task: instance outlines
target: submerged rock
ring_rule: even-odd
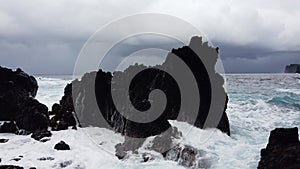
[[[195,165],[196,161],[196,157],[197,153],[193,148],[189,147],[185,147],[181,152],[180,159],[179,158],[179,163],[183,166],[187,167],[191,167]]]
[[[116,152],[115,156],[119,159],[124,159],[126,156],[128,151],[130,151],[137,154],[138,153],[138,149],[142,146],[145,140],[145,139],[136,138],[126,137],[125,135],[125,141],[122,143],[118,143],[120,144],[115,145]]]
[[[155,137],[152,142],[152,145],[149,147],[148,148],[149,150],[153,150],[160,153],[165,157],[166,157],[166,153],[173,147],[176,146],[174,142],[175,139],[179,139],[182,135],[182,133],[178,131],[179,130],[175,127],[171,127],[170,129],[163,133],[159,135],[155,136]]]
[[[261,157],[260,161],[258,165],[258,169],[277,169],[282,168],[295,169],[299,169],[300,167],[300,144],[299,139],[298,128],[294,127],[296,128],[277,128],[271,132],[269,139],[269,143],[268,143],[266,148],[261,150]]]
[[[37,160],[44,161],[52,161],[56,158],[50,157],[40,157],[42,158],[38,158]]]
[[[9,141],[9,139],[0,139],[0,143],[5,143]],[[1,162],[1,161],[0,160],[0,162]]]
[[[23,158],[17,157],[10,160],[11,161],[16,161],[17,162],[21,160]]]
[[[74,162],[71,160],[67,161],[66,161],[59,163],[59,167],[61,168],[65,168],[72,164]]]
[[[25,169],[23,167],[11,165],[0,165],[0,169]]]

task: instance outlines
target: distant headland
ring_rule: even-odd
[[[287,65],[285,68],[285,73],[300,73],[300,64],[289,64],[291,65]]]

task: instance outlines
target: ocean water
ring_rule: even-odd
[[[270,131],[279,127],[300,127],[300,74],[250,74],[246,75],[240,74],[242,75],[226,75],[227,89],[229,97],[229,103],[227,111],[229,117],[231,132],[232,133],[231,138],[236,141],[234,146],[231,151],[229,149],[229,158],[239,160],[242,168],[256,168],[260,157],[260,149],[266,147]],[[226,163],[226,159],[222,162]]]
[[[226,169],[231,168],[247,168],[251,169],[257,167],[260,157],[260,150],[266,147],[270,131],[278,127],[300,127],[300,74],[235,74],[225,76],[226,82],[226,87],[229,97],[229,102],[227,112],[229,118],[231,133],[231,138],[218,131],[210,129],[204,130],[192,127],[186,123],[173,121],[171,123],[183,132],[189,132],[180,143],[191,146],[200,151],[202,155],[197,157],[200,163],[203,161],[208,164],[202,168],[222,168]],[[39,168],[57,168],[65,160],[71,161],[69,168],[158,168],[184,168],[173,161],[167,161],[158,156],[155,161],[144,163],[140,163],[141,159],[135,155],[123,161],[117,160],[114,154],[114,145],[123,141],[124,137],[107,129],[90,128],[76,130],[62,131],[53,134],[53,138],[49,142],[43,143],[30,142],[27,138],[19,135],[17,139],[13,136],[6,136],[14,141],[14,146],[19,145],[16,150],[12,151],[12,147],[1,149],[8,157],[1,160],[11,163],[9,157],[21,152],[27,159],[16,163],[30,166],[33,164]],[[39,88],[36,98],[50,108],[52,104],[59,101],[63,94],[63,90],[67,83],[71,82],[71,76],[37,76]],[[64,154],[59,154],[52,149],[53,144],[62,138],[71,144],[71,151]],[[44,162],[38,161],[37,157],[50,156],[55,157],[55,160]],[[211,135],[211,137],[204,143],[199,140],[204,135]],[[32,146],[40,147],[31,152]],[[89,133],[90,138],[87,137],[86,132]],[[146,151],[141,148],[141,152]]]

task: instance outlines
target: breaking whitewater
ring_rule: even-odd
[[[177,138],[180,144],[192,147],[197,150],[196,160],[197,164],[197,168],[222,168],[226,169],[231,168],[256,168],[260,159],[260,150],[266,147],[270,131],[279,127],[300,127],[300,74],[241,74],[239,75],[226,75],[226,88],[229,98],[227,113],[229,120],[231,133],[230,137],[224,133],[214,129],[200,129],[192,126],[184,122],[170,121],[172,125],[177,127],[183,133],[189,133],[180,138]],[[52,135],[49,141],[44,142],[36,141],[29,136],[10,134],[0,134],[0,139],[9,139],[8,142],[0,144],[0,164],[7,164],[23,166],[25,168],[35,167],[38,168],[60,168],[93,169],[106,168],[110,169],[117,168],[132,168],[136,169],[145,168],[149,169],[154,168],[186,168],[174,161],[165,159],[161,154],[147,149],[147,147],[153,139],[153,137],[148,138],[138,152],[129,154],[126,159],[120,160],[115,156],[115,145],[124,142],[124,136],[107,129],[91,127],[74,130],[52,131]],[[38,82],[39,88],[36,98],[50,109],[53,104],[61,99],[65,86],[72,81],[71,76],[35,76]],[[54,145],[62,140],[70,146],[70,150],[66,151],[58,151],[54,149]],[[210,136],[209,139],[203,142],[203,136]],[[147,162],[143,162],[145,159],[147,155]],[[173,158],[170,154],[168,158]]]

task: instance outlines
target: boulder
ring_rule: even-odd
[[[62,106],[60,104],[56,103],[54,103],[52,107],[52,109],[49,113],[49,115],[57,115],[61,112]]]
[[[294,127],[296,128],[277,128],[271,132],[269,139],[269,141],[266,148],[261,150],[261,157],[260,161],[258,165],[258,169],[275,169],[282,168],[295,169],[299,169],[300,167],[300,144],[299,139],[298,128]]]
[[[54,149],[59,150],[70,150],[70,146],[63,141],[61,141],[55,145]]]
[[[1,137],[0,142],[1,143],[5,143],[9,141],[9,139],[2,139]]]
[[[33,132],[36,130],[40,130],[47,129],[49,125],[49,117],[48,110],[47,106],[34,99],[30,97],[26,101],[25,100],[21,106],[22,108],[18,114],[16,116],[16,122],[17,126],[21,129],[24,129],[28,131]]]

